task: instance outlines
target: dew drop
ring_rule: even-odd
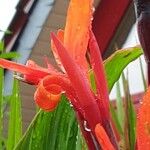
[[[65,94],[67,92],[65,91],[61,91],[62,94]]]
[[[143,101],[140,101],[140,104],[143,104]]]
[[[147,120],[145,123],[145,127],[148,135],[150,135],[150,124]]]
[[[87,127],[87,121],[84,121],[84,127],[85,131],[90,132],[91,132],[91,129]]]
[[[90,20],[93,21],[94,18],[92,16]]]
[[[78,25],[76,29],[78,31],[82,28]]]
[[[80,56],[76,55],[78,56],[75,56],[75,60],[80,60]]]
[[[73,107],[73,104],[70,102],[69,101],[70,107]]]
[[[95,10],[95,7],[92,7],[92,11],[94,14]]]

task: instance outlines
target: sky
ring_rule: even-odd
[[[17,3],[19,0],[0,0],[0,29],[2,30],[6,30],[10,22],[14,15],[15,11],[15,7]],[[0,33],[0,40],[2,36],[2,33]]]
[[[7,28],[14,15],[16,10],[15,11],[16,4],[17,4],[19,0],[0,0],[0,29],[3,30],[7,30]],[[130,85],[129,83],[131,93],[134,94],[140,92],[144,90],[141,77],[140,69],[139,64],[139,60],[137,60],[133,62],[127,67],[128,69],[129,81]],[[135,24],[131,31],[129,36],[123,47],[129,47],[137,45],[139,42],[138,43],[138,38],[136,30],[136,26]],[[110,98],[113,99],[116,97],[116,93],[115,86],[110,95]],[[142,57],[143,66],[145,74],[146,74],[146,65],[144,59],[144,57]],[[2,34],[0,31],[0,39],[2,38]],[[121,90],[122,92],[122,96],[123,94],[123,90]]]

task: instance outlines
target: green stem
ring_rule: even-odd
[[[2,123],[3,115],[2,111],[3,113],[2,109],[3,110],[2,106],[3,100],[3,86],[4,76],[3,75],[4,73],[2,68],[0,68],[0,149],[2,149],[2,136],[3,122]]]
[[[142,77],[143,87],[144,85],[144,91],[146,91],[147,87],[146,78],[145,80],[144,72],[142,64],[142,62],[141,58],[139,58],[140,66],[141,73]]]

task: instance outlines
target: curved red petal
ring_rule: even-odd
[[[69,54],[66,50],[65,48],[55,35],[52,32],[51,36],[54,43],[57,49],[58,53],[58,54],[65,69],[67,73],[71,83],[76,92],[81,107],[84,111],[85,112],[84,115],[85,115],[90,127],[92,130],[92,132],[94,132],[95,126],[97,123],[101,121],[101,118],[98,106],[95,98],[90,88],[90,86],[87,78],[84,71],[80,67]]]
[[[97,89],[98,98],[98,102],[100,109],[103,113],[104,115],[105,120],[106,118],[109,119],[109,97],[108,92],[107,83],[105,75],[105,72],[102,59],[101,55],[100,50],[95,37],[93,32],[91,30],[90,34],[90,38],[89,45],[90,51],[91,61],[95,76]]]
[[[52,33],[51,32],[51,36],[54,43],[57,49],[58,53],[58,54],[65,69],[71,82],[77,93],[82,101],[82,104],[86,106],[87,105],[91,104],[91,99],[93,99],[94,98],[92,93],[90,89],[89,83],[87,77],[86,78],[85,73],[74,60],[69,54],[65,48],[56,36]],[[95,98],[93,101],[94,104],[95,100]]]
[[[61,94],[65,92],[65,93],[70,100],[71,98],[71,102],[74,104],[75,104],[76,94],[70,83],[70,81],[66,77],[59,75],[49,75],[45,77],[44,77],[39,84],[35,93],[34,98],[36,102],[39,106],[41,108],[44,110],[48,111],[52,111],[56,107],[59,102]]]
[[[59,85],[55,84],[45,85],[44,82],[44,78],[39,84],[36,91],[34,95],[34,99],[35,99],[37,105],[42,109],[46,111],[51,111],[55,109],[60,100],[62,89]]]

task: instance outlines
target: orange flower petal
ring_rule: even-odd
[[[60,86],[56,84],[47,84],[46,82],[46,85],[44,81],[45,77],[39,84],[37,89],[34,95],[34,98],[36,102],[39,107],[46,111],[51,111],[55,109],[60,100],[62,90],[61,86]],[[49,80],[51,79],[50,77]]]
[[[109,139],[109,138],[106,133],[104,129],[100,124],[100,123],[96,125],[95,129],[95,133],[98,141],[100,145],[103,150],[115,150]]]
[[[68,10],[66,23],[64,37],[64,43],[65,47],[69,52],[69,53],[82,67],[87,68],[87,64],[86,60],[84,56],[85,56],[88,44],[89,38],[89,29],[91,29],[92,11],[92,6],[93,0],[71,0],[70,3]]]
[[[143,98],[143,100],[140,108],[138,113],[137,122],[137,140],[138,150],[149,150],[150,148],[150,88],[149,88]]]

